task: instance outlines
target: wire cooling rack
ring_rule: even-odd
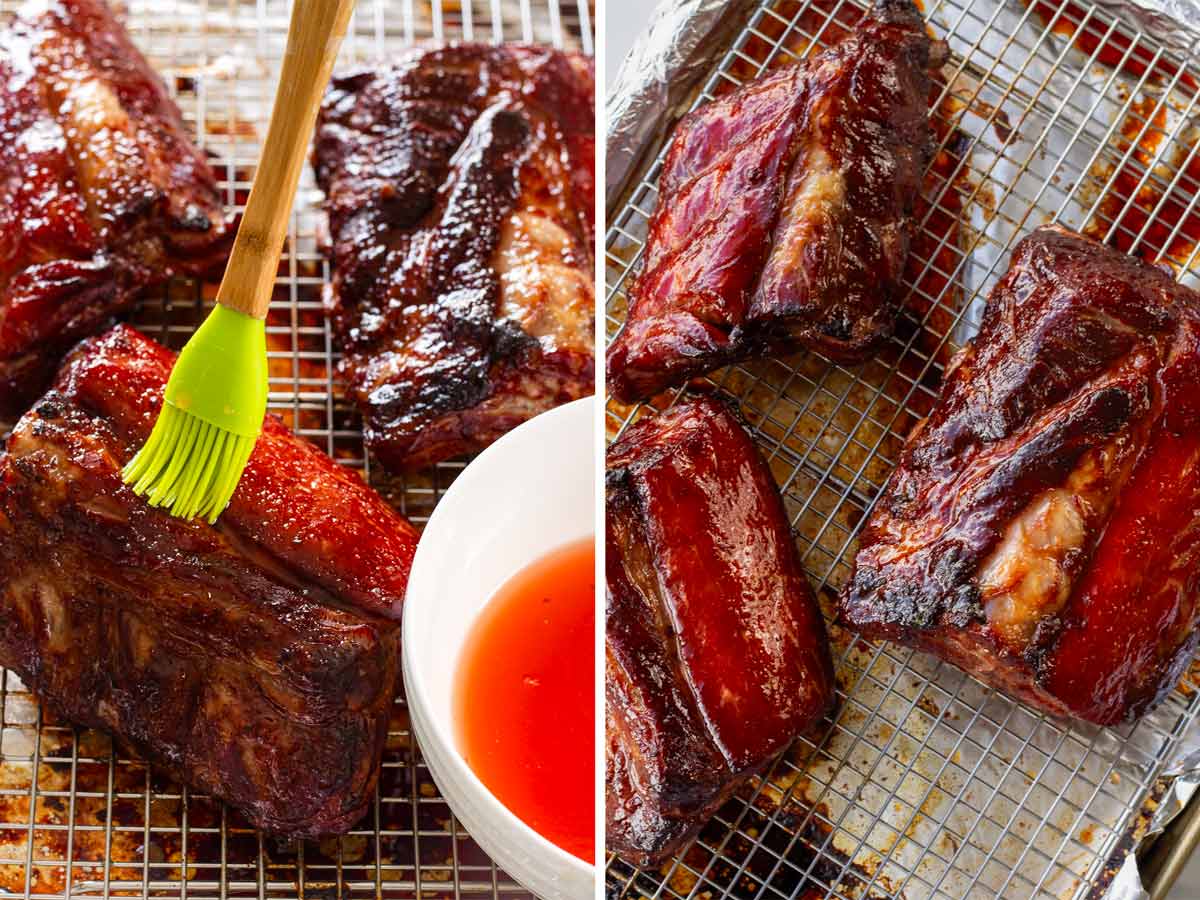
[[[926,0],[926,17],[953,51],[931,108],[940,149],[923,191],[919,232],[908,267],[909,306],[895,337],[875,361],[847,369],[810,353],[728,367],[707,380],[737,401],[780,485],[803,561],[827,614],[850,571],[856,534],[913,424],[930,410],[945,362],[975,329],[989,287],[1003,274],[1014,241],[1040,223],[1056,220],[1194,276],[1200,232],[1196,70],[1096,6],[1060,0],[1032,0],[1033,5],[977,0]],[[870,643],[835,627],[832,631],[841,704],[838,713],[737,794],[678,857],[656,870],[638,870],[610,856],[605,881],[610,900],[648,898],[1064,897],[1099,896],[1141,832],[1163,784],[1161,777],[1200,713],[1195,667],[1162,706],[1135,725],[1113,730],[1073,726],[1027,709],[941,661],[894,645]],[[696,104],[838,38],[863,12],[859,0],[765,1],[750,9],[746,23],[703,81]],[[618,330],[656,195],[663,145],[648,148],[649,163],[610,220],[606,241],[608,332]],[[665,408],[679,395],[675,391],[639,407],[607,406],[611,438],[649,408]]]
[[[529,896],[485,855],[452,816],[412,741],[402,697],[395,708],[375,803],[360,826],[340,839],[295,844],[263,836],[223,805],[169,781],[98,732],[81,731],[49,718],[12,672],[0,673],[0,894],[36,898],[130,897],[153,898],[437,898]],[[136,43],[166,80],[199,144],[211,154],[230,207],[241,208],[249,191],[286,38],[289,8],[286,1],[136,0],[127,6],[126,21]],[[419,527],[464,463],[451,461],[407,479],[390,478],[368,463],[356,413],[338,399],[330,377],[337,359],[321,309],[320,291],[331,273],[317,247],[320,195],[309,170],[304,171],[268,322],[271,410],[342,463],[359,470]],[[377,61],[421,40],[532,41],[591,53],[594,9],[589,0],[360,0],[338,64]],[[143,304],[131,320],[146,333],[178,349],[212,303],[216,286],[179,281]],[[0,0],[0,19],[6,20],[19,3]]]

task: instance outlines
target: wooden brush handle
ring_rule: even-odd
[[[250,194],[216,301],[227,307],[261,319],[267,315],[289,217],[319,106],[354,6],[354,0],[294,0],[285,53],[269,127]]]

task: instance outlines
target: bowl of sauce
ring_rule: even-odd
[[[459,747],[472,770],[505,806],[539,834],[589,864],[595,857],[595,744],[594,705],[596,677],[594,661],[595,629],[595,545],[590,537],[553,550],[506,582],[480,613],[467,638],[458,670],[454,702]]]
[[[552,410],[519,426],[481,453],[452,483],[427,524],[416,553],[405,600],[402,631],[404,684],[414,736],[435,782],[468,832],[508,875],[546,900],[592,900],[596,881],[596,679],[594,402],[590,397]]]

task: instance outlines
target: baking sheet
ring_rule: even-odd
[[[1014,241],[1037,225],[1056,220],[1174,268],[1185,281],[1196,278],[1200,173],[1196,152],[1197,70],[1161,34],[1090,3],[928,0],[925,15],[953,52],[932,105],[940,150],[923,193],[919,231],[908,270],[910,308],[881,357],[856,368],[839,367],[811,353],[729,367],[707,381],[737,399],[781,485],[803,560],[827,610],[849,573],[856,533],[913,424],[930,410],[945,362],[977,328],[983,297],[1003,272]],[[771,771],[745,788],[677,859],[657,871],[640,871],[610,860],[607,883],[613,897],[774,896],[1100,896],[1122,877],[1123,861],[1188,782],[1164,778],[1196,729],[1196,666],[1164,705],[1135,725],[1113,730],[1070,725],[1026,709],[933,658],[890,645],[872,644],[833,628],[842,708],[818,736],[800,740]],[[864,9],[859,2],[766,2],[750,7],[727,43],[713,52],[697,88],[700,102],[836,39]],[[655,137],[636,175],[610,219],[606,241],[609,330],[614,334],[624,316],[624,294],[655,202],[661,138]],[[612,435],[645,410],[609,404]],[[662,66],[649,65],[641,80],[651,85],[646,112],[654,111]],[[671,86],[691,104],[698,94]],[[620,83],[638,83],[631,68]]]
[[[98,732],[78,731],[46,714],[12,673],[0,671],[0,896],[187,898],[441,898],[530,896],[494,864],[454,819],[413,743],[402,699],[394,709],[377,798],[365,820],[343,838],[297,844],[262,836],[222,805],[170,782]],[[138,0],[124,5],[133,39],[163,76],[203,148],[212,155],[229,206],[244,204],[252,180],[287,33],[289,5],[281,0]],[[407,478],[390,478],[365,457],[357,413],[339,400],[330,378],[336,358],[319,299],[330,270],[317,248],[320,194],[305,167],[268,322],[271,408],[301,434],[365,477],[420,527],[465,463],[452,461]],[[338,65],[384,59],[419,40],[530,40],[591,53],[594,7],[586,0],[445,0],[360,0]],[[131,320],[145,333],[178,349],[215,299],[215,286],[179,281],[143,303]],[[0,20],[20,6],[15,0],[0,0]]]

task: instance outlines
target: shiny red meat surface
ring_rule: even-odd
[[[636,864],[654,863],[668,856],[690,837],[745,778],[757,771],[826,713],[833,701],[833,673],[824,625],[811,589],[801,571],[778,491],[767,467],[738,420],[717,400],[688,399],[663,414],[638,421],[608,451],[606,485],[606,780],[607,848]]]
[[[630,289],[627,322],[607,353],[609,391],[624,402],[641,399],[734,360],[801,347],[819,351],[839,362],[859,362],[871,356],[892,333],[903,296],[901,280],[913,226],[913,206],[934,148],[928,118],[929,70],[943,64],[946,46],[928,38],[922,17],[909,0],[882,0],[848,38],[804,61],[772,73],[696,110],[680,122],[665,160],[640,271]]]
[[[319,119],[315,159],[318,181],[326,193],[334,277],[327,301],[337,348],[346,354],[339,372],[347,390],[363,412],[366,442],[384,465],[394,470],[412,469],[481,448],[526,419],[558,404],[594,393],[594,78],[590,60],[550,49],[519,45],[453,45],[413,50],[388,67],[335,76]]]
[[[13,420],[46,387],[61,357],[79,339],[103,330],[146,289],[163,283],[171,274],[205,274],[223,262],[232,235],[211,170],[188,138],[180,113],[160,80],[102,0],[32,0],[0,36],[0,420]]]
[[[399,611],[417,538],[414,529],[356,477],[269,416],[232,503],[214,527],[200,520],[182,521],[150,507],[121,482],[120,469],[149,435],[175,355],[129,328],[120,326],[72,352],[52,389],[17,424],[0,459],[0,664],[13,671],[45,703],[74,724],[108,730],[166,773],[239,809],[256,827],[287,835],[308,836],[344,832],[360,819],[373,795],[399,673]]]
[[[862,632],[931,651],[1037,708],[1106,725],[1136,718],[1172,689],[1197,648],[1197,587],[1200,582],[1200,295],[1174,282],[1165,272],[1061,228],[1046,226],[1024,239],[1014,250],[1010,269],[991,294],[980,333],[956,359],[932,413],[911,437],[862,534],[854,577],[841,598],[844,619]]]

